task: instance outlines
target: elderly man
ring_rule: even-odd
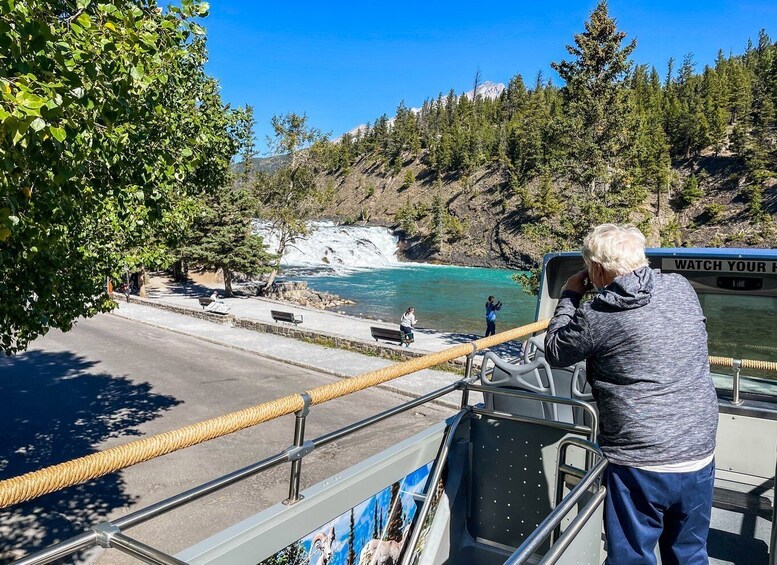
[[[663,564],[708,564],[706,544],[711,512],[714,480],[714,453],[718,414],[717,399],[708,364],[706,321],[696,295],[688,281],[678,274],[665,274],[650,269],[644,252],[645,236],[635,227],[606,224],[596,227],[584,240],[582,252],[587,269],[574,275],[566,282],[545,339],[545,356],[552,366],[569,366],[584,359],[601,420],[599,444],[610,464],[606,472],[607,499],[605,509],[608,563],[616,565],[657,563],[654,554],[658,542]],[[581,305],[581,298],[593,286],[599,291],[593,299]]]

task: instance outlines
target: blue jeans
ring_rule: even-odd
[[[710,521],[714,486],[714,461],[701,470],[687,473],[657,473],[610,463],[605,472],[607,495],[605,510],[605,530],[607,541],[607,565],[656,564],[655,547],[658,542],[663,565],[706,565],[708,561],[706,544]]]
[[[485,335],[487,337],[495,334],[495,320],[493,321],[486,320],[487,327]]]

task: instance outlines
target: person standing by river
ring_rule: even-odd
[[[495,328],[496,312],[502,308],[502,301],[494,302],[494,296],[489,296],[485,305],[486,317],[486,330],[485,337],[496,334]]]

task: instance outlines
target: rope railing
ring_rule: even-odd
[[[8,479],[0,481],[0,509],[94,479],[160,456],[297,412],[304,407],[304,399],[299,393],[288,396],[139,440]],[[494,335],[406,361],[306,391],[315,405],[378,385],[405,375],[471,354],[479,350],[523,337],[546,329],[549,320],[543,320]]]
[[[777,362],[746,359],[736,359],[729,357],[713,356],[709,356],[710,365],[736,368],[738,363],[740,368],[773,371],[777,371]]]
[[[305,403],[301,394],[294,394],[132,442],[15,477],[0,481],[0,508],[4,508],[112,473],[139,463],[248,428],[301,410]],[[546,329],[550,320],[542,320],[488,337],[409,360],[306,391],[315,406],[392,380],[508,341],[515,340]],[[750,360],[735,360],[743,368],[777,371],[777,362]],[[710,365],[736,367],[734,358],[709,356]]]

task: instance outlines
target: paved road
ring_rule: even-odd
[[[67,334],[55,331],[35,342],[26,354],[0,360],[0,395],[5,407],[0,413],[0,477],[8,477],[96,451],[336,380],[334,376],[287,365],[111,315],[82,321]],[[0,559],[12,557],[20,547],[39,548],[78,533],[90,524],[154,502],[275,453],[291,443],[293,415],[145,463],[113,475],[0,512]],[[286,497],[288,464],[131,530],[132,535],[171,554]],[[381,450],[388,444],[408,436],[452,413],[441,406],[425,406],[333,444],[306,458],[303,467],[303,489]],[[306,427],[311,438],[407,400],[391,392],[373,389],[314,408]],[[134,563],[113,551],[102,553],[89,554],[87,561],[103,564]]]

